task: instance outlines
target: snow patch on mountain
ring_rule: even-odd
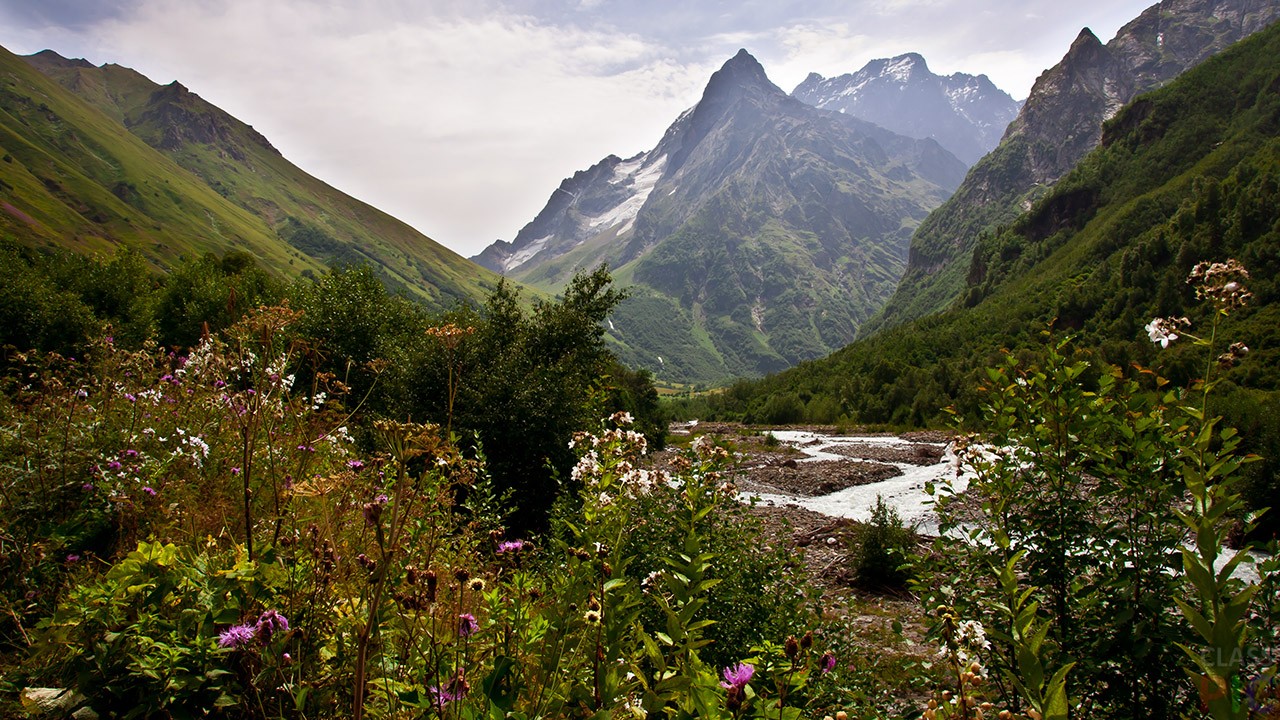
[[[615,206],[591,219],[588,224],[590,228],[602,230],[622,225],[617,234],[622,234],[630,230],[639,211],[646,201],[658,182],[666,165],[667,156],[663,155],[645,166],[646,156],[642,155],[632,160],[618,164],[614,171],[610,184],[631,187],[631,194]]]
[[[505,260],[502,264],[502,268],[504,272],[508,272],[518,267],[531,259],[545,248],[552,236],[548,235],[535,240]]]

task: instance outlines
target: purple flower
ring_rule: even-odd
[[[138,451],[134,449],[125,449],[121,454],[122,457],[131,458],[136,458],[138,455]]]
[[[442,709],[449,703],[460,699],[464,696],[461,691],[452,690],[433,685],[426,688],[432,697],[433,702],[437,709]]]
[[[463,613],[458,616],[458,633],[460,637],[467,638],[479,630],[479,626],[473,614],[469,613]]]
[[[269,641],[274,633],[279,632],[286,632],[289,628],[288,622],[285,616],[274,610],[267,610],[260,615],[255,627],[258,637],[264,642]]]
[[[143,492],[153,497],[157,496],[157,491],[153,488],[148,486],[143,486]]]
[[[122,469],[122,464],[119,462],[114,460],[107,463],[107,468],[114,471]]]
[[[253,642],[257,637],[257,632],[255,626],[251,624],[244,624],[230,627],[219,634],[218,641],[219,646],[225,648],[235,648]]]
[[[239,475],[241,471],[242,470],[238,467],[233,467],[230,469],[230,473],[234,476],[235,475]]]
[[[137,399],[135,395],[131,393],[125,393],[124,398],[130,402],[136,402]]]
[[[836,665],[836,656],[831,652],[825,652],[820,660],[820,667],[822,674],[826,674],[832,671]]]
[[[86,482],[82,484],[82,490],[86,492],[90,492],[94,490],[94,485],[90,482]]]
[[[522,540],[502,541],[498,546],[496,552],[500,554],[509,552],[513,553],[522,551],[525,547],[526,543]]]
[[[346,464],[349,469],[357,471],[363,468],[364,464],[360,459],[354,459],[347,462]]]
[[[728,689],[734,688],[740,691],[749,683],[754,674],[754,666],[747,663],[740,663],[735,666],[729,667],[725,667],[722,673],[724,680],[720,683],[721,687]]]
[[[78,562],[81,558],[81,556],[73,553],[74,554],[68,554],[66,558],[66,563],[74,563]]]

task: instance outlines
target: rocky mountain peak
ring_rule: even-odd
[[[740,49],[736,55],[729,60],[717,71],[711,77],[704,91],[703,102],[725,95],[737,95],[747,92],[759,92],[785,94],[769,80],[763,66],[745,49]]]
[[[813,72],[793,91],[792,96],[804,103],[850,115],[917,139],[932,138],[967,164],[972,164],[996,145],[1010,120],[1016,115],[1019,105],[1013,98],[993,85],[986,77],[957,73],[943,77],[932,72],[921,54],[911,52],[892,57],[871,60],[857,72],[826,79]]]

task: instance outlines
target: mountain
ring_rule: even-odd
[[[923,57],[914,52],[891,58],[872,60],[856,73],[826,79],[814,72],[792,91],[792,96],[813,106],[845,113],[910,137],[921,138],[931,137],[965,163],[970,166],[997,145],[1007,125],[1017,114],[1020,104],[982,75],[975,76],[962,73],[940,76],[930,71]]]
[[[705,381],[774,371],[825,354],[851,340],[858,328],[889,296],[905,263],[906,244],[915,225],[948,195],[964,173],[964,165],[934,141],[908,138],[847,115],[817,109],[796,100],[769,81],[761,65],[743,49],[712,75],[698,104],[678,117],[654,149],[627,159],[611,156],[565,180],[551,195],[545,208],[509,242],[495,243],[474,259],[482,265],[543,288],[558,288],[575,269],[607,262],[633,294],[612,317],[611,338],[622,360],[672,380]]]
[[[159,269],[170,267],[181,257],[245,249],[265,265],[285,275],[313,274],[334,263],[369,263],[388,286],[440,308],[481,298],[498,279],[394,218],[327,185],[291,164],[259,133],[176,82],[162,87],[129,68],[68,59],[48,50],[22,59],[0,48],[0,143],[5,153],[0,168],[0,231],[31,245],[50,243],[89,253],[111,253],[122,246],[137,250]]]
[[[972,251],[982,235],[1012,221],[1101,141],[1103,122],[1138,94],[1157,87],[1234,42],[1267,26],[1280,16],[1280,2],[1247,0],[1167,0],[1152,6],[1122,28],[1105,46],[1086,27],[1059,63],[1039,76],[1017,118],[1010,124],[998,147],[972,168],[954,195],[919,226],[912,240],[908,266],[901,283],[882,313],[863,328],[863,335],[946,308],[962,293]]]
[[[968,303],[864,337],[830,356],[707,399],[720,405],[717,415],[761,422],[880,422],[901,425],[948,422],[944,408],[953,404],[962,417],[974,417],[981,399],[976,389],[988,380],[982,368],[1002,363],[1006,353],[1029,359],[1045,347],[1044,329],[1077,334],[1075,346],[1123,369],[1135,363],[1154,368],[1178,388],[1203,375],[1211,352],[1186,338],[1165,349],[1151,342],[1144,327],[1153,317],[1189,317],[1192,333],[1208,339],[1214,315],[1186,280],[1195,264],[1237,258],[1250,272],[1251,303],[1230,315],[1216,332],[1216,354],[1237,340],[1252,349],[1238,368],[1219,368],[1228,398],[1216,406],[1256,442],[1268,442],[1268,472],[1280,473],[1280,224],[1280,22],[1195,67],[1160,89],[1138,97],[1104,124],[1100,144],[1029,209],[977,244],[963,282]],[[715,417],[709,408],[693,409],[698,417]]]

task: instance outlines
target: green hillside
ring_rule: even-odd
[[[56,245],[80,252],[109,254],[122,247],[136,249],[161,271],[171,268],[179,258],[211,252],[247,251],[272,270],[291,276],[317,272],[335,263],[369,263],[388,286],[440,308],[484,296],[496,278],[397,220],[326,185],[289,163],[257,132],[175,83],[162,87],[131,70],[110,64],[99,68],[47,52],[23,59],[0,49],[0,193],[0,232],[31,246]]]
[[[942,408],[955,402],[963,412],[976,408],[980,369],[996,362],[1002,350],[1037,352],[1046,328],[1079,333],[1079,343],[1100,359],[1123,367],[1135,362],[1155,366],[1170,379],[1184,381],[1203,372],[1196,349],[1177,344],[1158,355],[1143,328],[1154,316],[1189,316],[1194,323],[1206,318],[1185,278],[1197,262],[1238,258],[1252,273],[1253,304],[1233,316],[1222,334],[1253,349],[1247,360],[1226,376],[1244,391],[1234,409],[1240,413],[1258,405],[1274,407],[1280,384],[1280,285],[1280,105],[1280,26],[1274,26],[1186,73],[1168,87],[1137,99],[1106,125],[1102,145],[1007,229],[983,237],[965,279],[964,306],[863,339],[832,355],[755,383],[743,383],[715,399],[715,412],[758,420],[848,421],[902,424],[942,423]]]

